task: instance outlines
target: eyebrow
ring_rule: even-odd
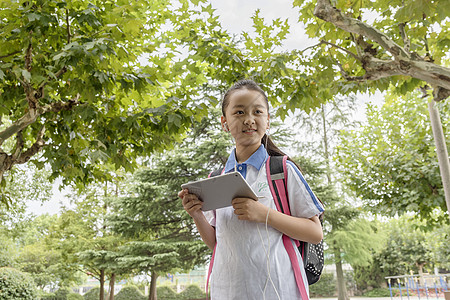
[[[231,108],[243,108],[247,107],[247,105],[237,104],[239,105],[235,105]],[[261,108],[261,107],[266,109],[266,106],[265,105],[257,104],[252,107],[257,108]]]

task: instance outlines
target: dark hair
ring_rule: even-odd
[[[268,109],[269,109],[269,105],[268,98],[266,94],[263,90],[257,83],[252,80],[248,79],[244,79],[238,81],[232,86],[228,89],[224,95],[222,102],[222,108],[221,106],[223,116],[225,116],[225,111],[230,102],[229,98],[234,91],[244,89],[256,91],[263,95]],[[297,168],[303,173],[301,167],[281,150],[275,145],[270,137],[265,133],[261,140],[261,144],[265,146],[267,153],[271,156],[282,156],[286,155],[288,160],[294,163]],[[323,203],[316,195],[315,197],[323,204]],[[323,213],[320,216],[322,219]]]
[[[222,102],[222,113],[225,117],[225,111],[229,103],[229,99],[233,92],[239,90],[245,89],[259,92],[264,97],[268,110],[269,106],[268,98],[266,94],[258,84],[252,80],[248,79],[244,79],[238,81],[232,86],[228,89],[224,95]],[[278,148],[267,134],[264,134],[261,140],[261,142],[265,147],[267,151],[270,156],[282,156],[287,155]]]

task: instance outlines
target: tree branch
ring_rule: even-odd
[[[69,24],[69,12],[67,8],[66,10],[66,19],[67,35],[67,43],[68,45],[71,41],[70,22]]]
[[[58,78],[67,71],[67,68],[65,66],[63,67],[54,75],[54,79],[55,78]],[[47,80],[48,81],[43,82],[39,87],[39,90],[41,90],[53,79],[53,77],[49,76]]]
[[[45,144],[45,142],[43,138],[45,133],[45,125],[43,125],[39,131],[37,135],[35,143],[28,149],[24,152],[20,154],[20,155],[17,159],[13,164],[22,164],[28,162],[30,158],[40,151],[43,147]]]
[[[401,23],[397,26],[399,26],[399,30],[402,38],[404,42],[404,47],[405,51],[409,52],[410,50],[410,41],[406,33],[405,28],[406,23]]]
[[[16,51],[12,53],[6,55],[0,56],[0,60],[7,57],[12,56],[16,54],[21,53],[21,51]]]
[[[31,68],[32,60],[32,43],[30,42],[27,48],[25,58],[25,69],[30,72],[32,67]]]
[[[23,137],[22,132],[23,131],[19,131],[16,136],[16,145],[15,150],[12,156],[12,160],[15,161],[19,157],[21,152],[22,152],[24,145]]]
[[[67,102],[58,102],[35,108],[37,109],[30,109],[19,119],[7,128],[0,132],[0,146],[9,138],[13,135],[24,129],[28,126],[36,121],[37,117],[47,112],[54,112],[56,113],[63,110],[69,110],[76,106],[80,104],[79,99],[81,94],[77,94],[74,99],[72,99]]]
[[[448,96],[450,88],[450,68],[434,64],[429,53],[424,59],[414,52],[411,53],[405,49],[409,50],[410,42],[404,31],[404,25],[400,25],[400,29],[403,33],[403,39],[405,42],[405,48],[401,47],[386,35],[377,29],[360,21],[360,20],[348,17],[339,10],[331,5],[330,0],[318,0],[314,11],[314,15],[323,20],[332,23],[337,27],[347,32],[357,34],[368,38],[377,43],[387,51],[393,55],[394,60],[383,60],[376,58],[373,52],[369,49],[365,50],[364,56],[361,57],[362,65],[366,72],[362,79],[370,80],[374,80],[395,75],[403,75],[418,79],[426,82],[432,86],[436,86],[436,99],[443,99]],[[362,77],[347,77],[351,80],[360,80]]]
[[[322,40],[321,40],[320,44],[326,44],[336,48],[342,51],[343,51],[353,57],[357,60],[361,61],[361,58],[357,56],[357,55],[350,51],[346,49],[332,43]]]
[[[321,45],[323,43],[320,42],[316,44],[308,47],[300,51],[300,52],[304,52],[312,48],[314,48]]]
[[[443,88],[438,86],[434,88],[433,93],[434,101],[438,102],[447,99],[449,96],[450,98],[450,90],[448,89]]]
[[[410,54],[392,40],[386,35],[377,29],[359,20],[345,16],[340,10],[332,6],[329,0],[318,0],[314,10],[314,15],[323,20],[332,23],[337,27],[349,32],[365,36],[376,42],[394,56],[396,60],[406,59],[410,59]]]
[[[23,116],[11,125],[0,132],[0,147],[4,142],[4,141],[20,131],[21,131],[31,124],[35,122],[39,114],[36,109],[29,109]]]

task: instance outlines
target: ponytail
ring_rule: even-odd
[[[276,146],[270,137],[266,134],[265,133],[261,140],[261,144],[264,145],[265,148],[269,156],[284,156],[286,155],[288,160],[291,161],[303,174],[303,172],[299,165],[294,161],[286,154],[280,149]]]

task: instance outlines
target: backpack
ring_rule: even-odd
[[[278,210],[283,213],[290,215],[289,204],[286,185],[287,179],[286,164],[287,156],[270,156],[266,163],[267,176],[270,188]],[[302,241],[295,241],[302,258],[309,286],[315,283],[320,279],[324,264],[323,240],[317,244],[313,244]],[[323,213],[318,217],[323,225]]]
[[[286,164],[287,156],[269,156],[266,162],[266,169],[269,186],[278,211],[290,215],[289,203],[288,199],[286,181],[287,183],[287,177]],[[323,240],[317,244],[313,244],[302,241],[294,241],[300,253],[302,258],[305,271],[309,285],[316,283],[320,278],[324,264]],[[302,297],[302,299],[308,299],[303,283],[298,260],[291,242],[291,238],[283,234],[283,243],[289,256],[293,268],[296,281]],[[213,265],[215,250],[210,263],[206,288],[208,290],[209,277],[212,270],[212,263]],[[224,169],[219,169],[210,173],[209,177],[217,176],[223,173]],[[323,213],[319,217],[322,224]]]

